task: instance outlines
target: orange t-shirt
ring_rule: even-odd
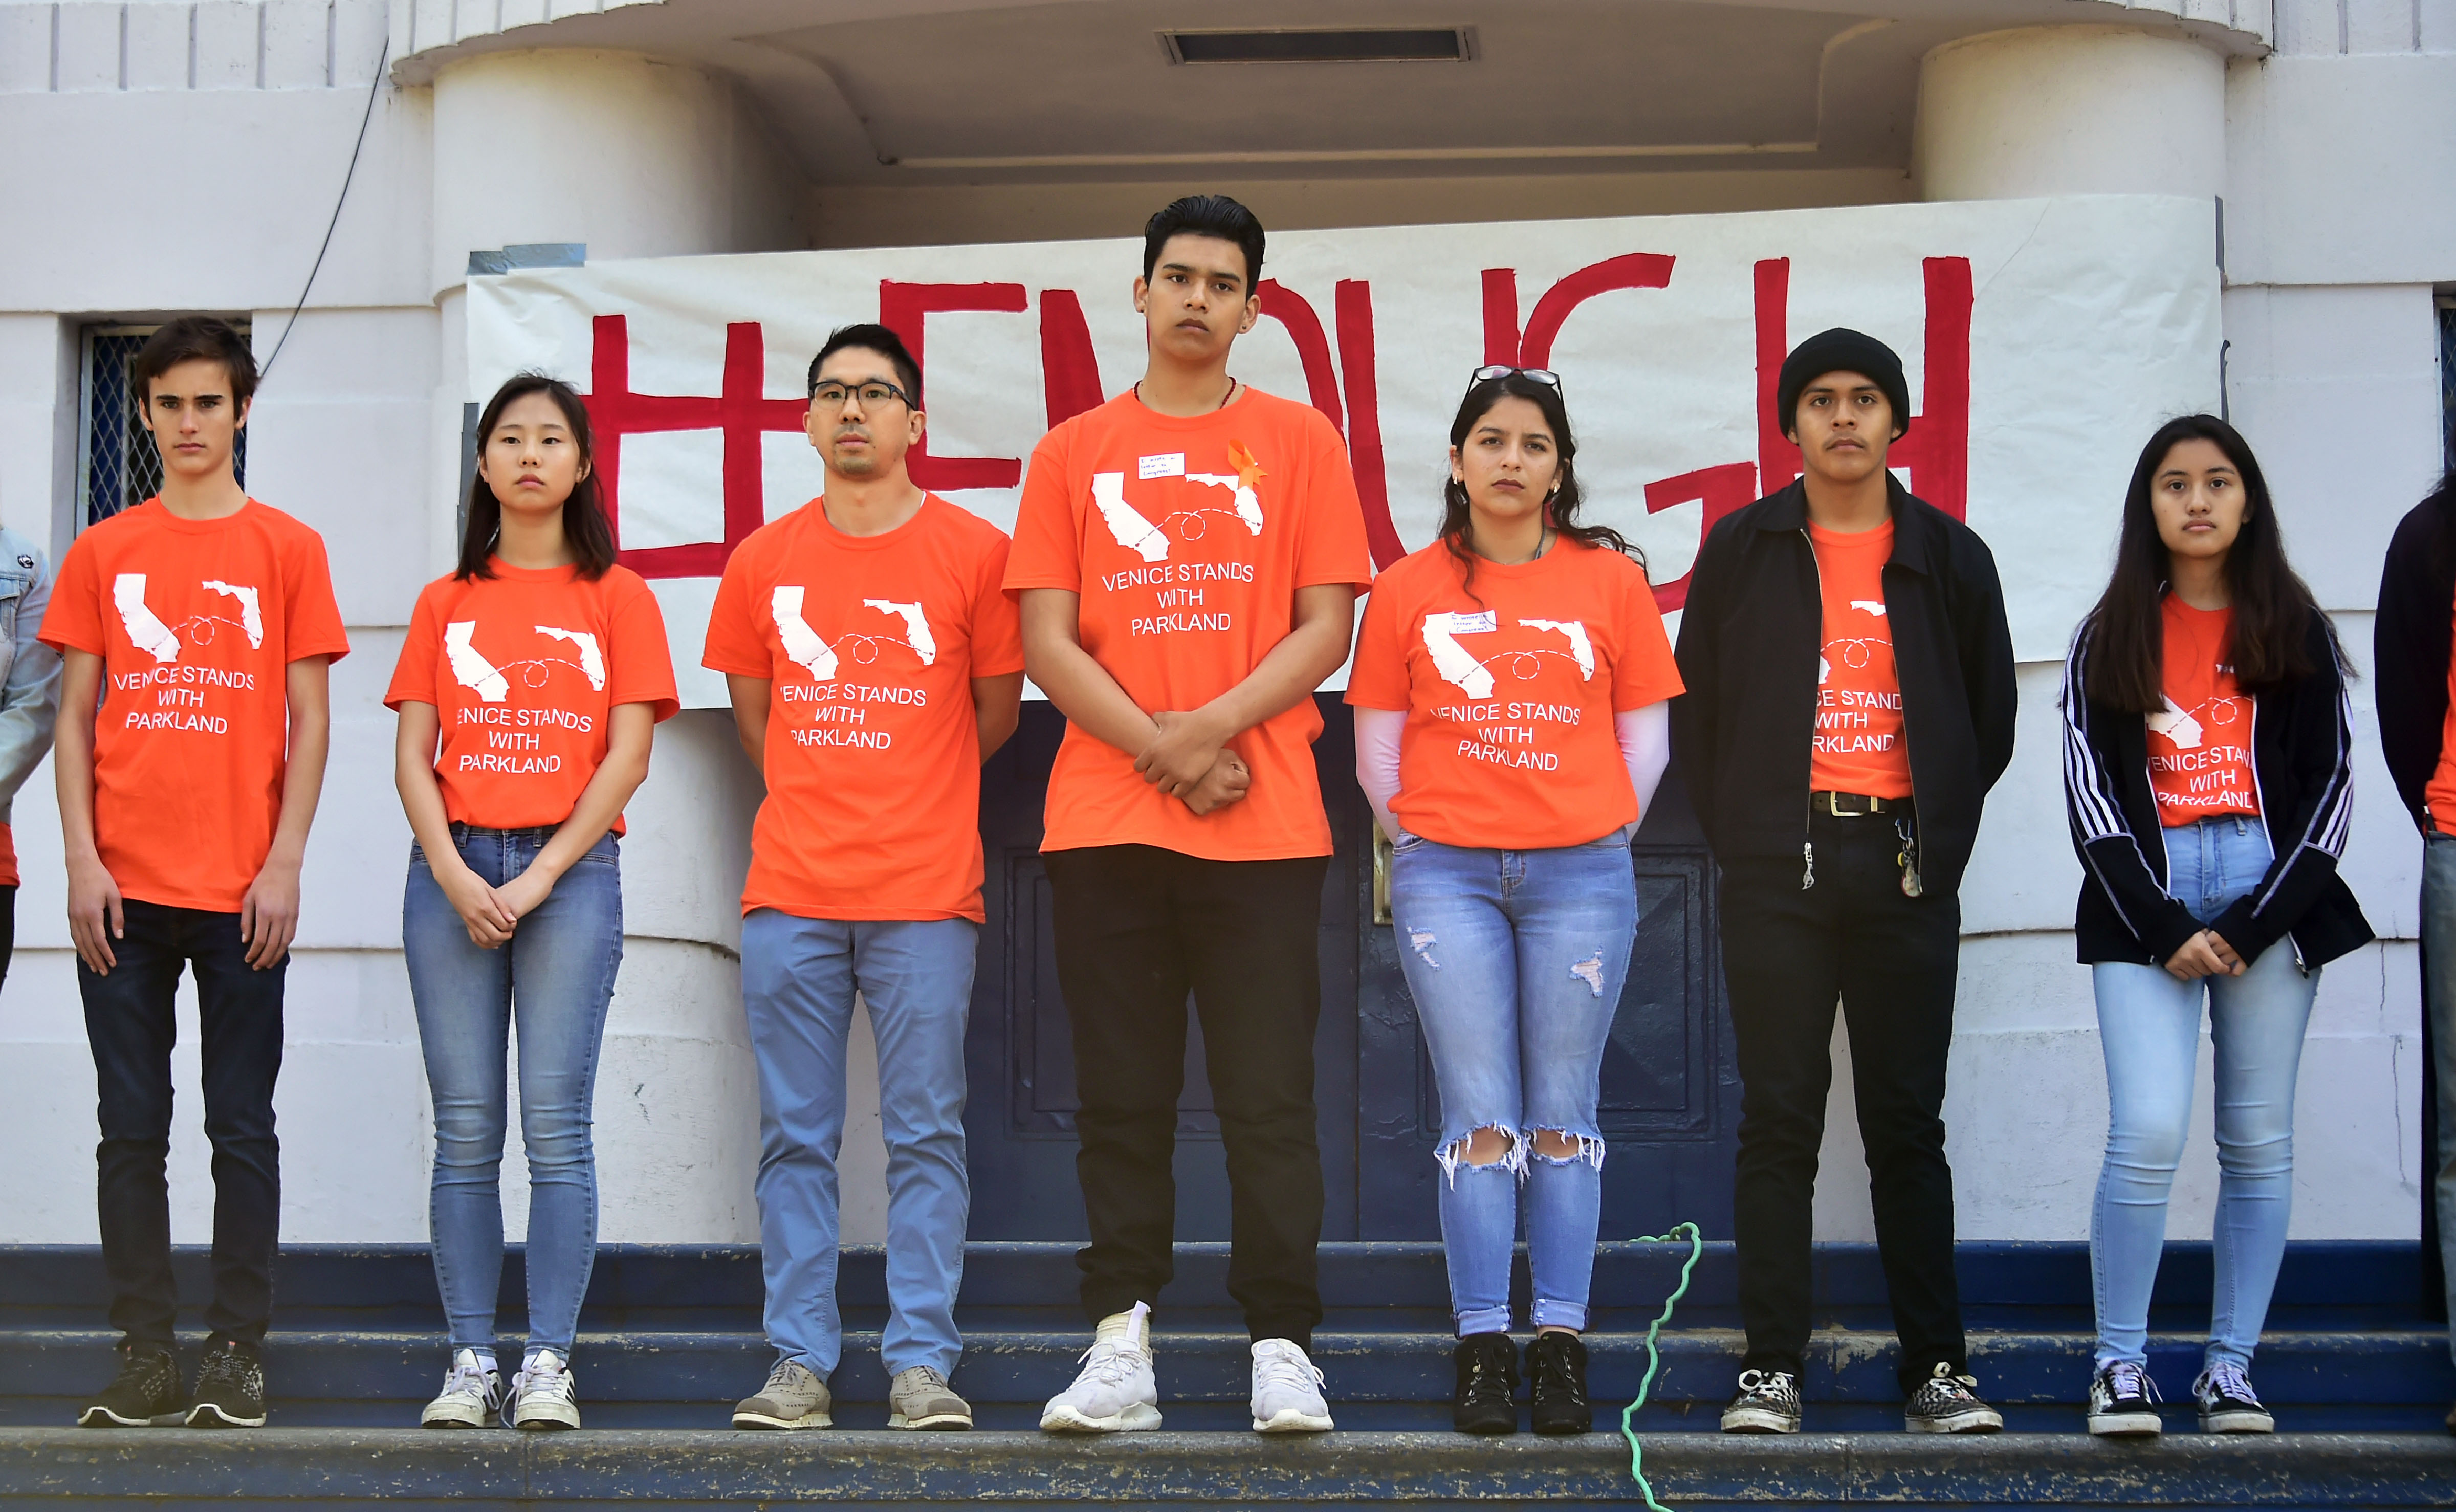
[[[1809,525],[1822,594],[1822,632],[1810,788],[1892,799],[1913,796],[1898,684],[1881,572],[1892,552],[1894,531],[1892,520],[1866,532],[1843,533]]]
[[[1639,807],[1616,737],[1614,715],[1679,695],[1683,686],[1649,583],[1638,563],[1621,553],[1563,540],[1542,558],[1517,565],[1477,562],[1471,589],[1444,541],[1437,541],[1379,576],[1365,609],[1346,697],[1349,705],[1407,712],[1401,738],[1401,786],[1390,808],[1410,832],[1451,846],[1515,850],[1573,846],[1595,840],[1639,819]]]
[[[7,824],[0,824],[0,886],[14,887],[20,885],[18,860],[14,845],[12,828]]]
[[[2451,658],[2448,680],[2450,693],[2449,707],[2443,725],[2442,750],[2437,766],[2425,788],[2425,803],[2434,828],[2442,833],[2456,834],[2456,658]]]
[[[495,559],[493,579],[439,579],[422,589],[384,703],[393,710],[413,700],[435,706],[442,727],[435,770],[450,820],[498,829],[554,827],[568,819],[608,750],[610,710],[621,704],[649,704],[656,722],[670,718],[680,706],[660,604],[639,574],[618,564],[591,582],[574,567],[522,570]]]
[[[1056,588],[1079,594],[1079,642],[1144,711],[1193,710],[1240,683],[1291,630],[1296,591],[1323,584],[1368,585],[1372,573],[1361,506],[1344,446],[1329,421],[1314,408],[1247,388],[1223,410],[1194,418],[1162,417],[1127,393],[1057,426],[1035,448],[1020,504],[1007,589]],[[1333,848],[1311,748],[1322,719],[1309,697],[1229,742],[1253,772],[1247,796],[1202,818],[1142,779],[1134,757],[1069,725],[1049,782],[1044,850],[1140,843],[1218,861],[1328,855]]]
[[[2173,828],[2221,813],[2257,815],[2261,810],[2251,757],[2252,705],[2238,689],[2229,657],[2232,609],[2200,610],[2170,592],[2162,602],[2162,688],[2166,708],[2147,717],[2148,769],[2161,826]]]
[[[291,517],[253,500],[232,516],[207,521],[181,520],[154,499],[90,527],[77,538],[63,562],[39,639],[56,648],[95,654],[104,661],[104,696],[95,716],[94,833],[101,858],[124,896],[169,907],[235,913],[269,852],[282,800],[288,739],[287,665],[315,656],[337,660],[349,650],[319,535]]]
[[[932,494],[911,521],[882,535],[856,538],[838,531],[816,500],[753,533],[731,553],[711,610],[702,664],[720,672],[772,681],[763,754],[768,792],[756,819],[743,910],[769,908],[801,917],[845,920],[984,919],[978,814],[980,752],[972,682],[1024,669],[1017,610],[1001,587],[1010,541],[995,526]]]

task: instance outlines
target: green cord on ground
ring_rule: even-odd
[[[1657,1499],[1642,1469],[1642,1449],[1633,1426],[1633,1415],[1646,1401],[1660,1365],[1658,1338],[1661,1327],[1671,1318],[1675,1306],[1688,1288],[1693,1269],[1702,1254],[1702,1235],[1695,1223],[1683,1221],[1664,1236],[1646,1236],[1638,1242],[1668,1242],[1685,1235],[1689,1245],[1689,1256],[1682,1266],[1678,1284],[1666,1299],[1661,1313],[1650,1324],[1645,1340],[1649,1360],[1635,1399],[1623,1410],[1622,1431],[1631,1449],[1631,1472],[1651,1512],[1669,1512]]]

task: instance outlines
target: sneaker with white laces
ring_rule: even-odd
[[[494,1359],[468,1348],[457,1349],[440,1394],[423,1410],[420,1425],[429,1428],[479,1428],[487,1426],[502,1406],[502,1379]]]
[[[2155,1436],[2162,1433],[2162,1420],[2157,1409],[2158,1395],[2153,1381],[2139,1364],[2124,1360],[2108,1360],[2098,1367],[2089,1385],[2087,1431],[2096,1436]]]
[[[1905,1429],[1910,1432],[1948,1434],[1998,1432],[2003,1426],[2002,1415],[1975,1395],[1975,1376],[1956,1374],[1950,1362],[1938,1361],[1930,1378],[1921,1383],[1905,1407]]]
[[[2198,1406],[2200,1427],[2203,1433],[2274,1433],[2275,1420],[2260,1401],[2241,1365],[2222,1360],[2208,1366],[2194,1382],[2192,1393]]]
[[[1256,1432],[1329,1432],[1334,1425],[1320,1389],[1324,1378],[1300,1346],[1286,1338],[1264,1338],[1251,1344],[1252,1367],[1251,1409]]]
[[[581,1420],[576,1400],[574,1377],[564,1357],[550,1349],[530,1350],[510,1384],[505,1413],[509,1425],[522,1430],[548,1431],[579,1428]]]
[[[761,1392],[738,1403],[732,1414],[732,1424],[736,1429],[790,1431],[832,1427],[831,1398],[827,1382],[795,1359],[781,1359],[773,1366]]]
[[[1720,1430],[1726,1433],[1762,1433],[1793,1434],[1801,1431],[1802,1414],[1798,1379],[1793,1373],[1750,1368],[1739,1373],[1736,1393],[1721,1414]]]
[[[926,1365],[910,1367],[895,1374],[890,1384],[889,1427],[899,1429],[966,1430],[974,1426],[972,1409],[936,1369]]]
[[[1093,1346],[1080,1358],[1082,1368],[1072,1385],[1046,1403],[1039,1426],[1045,1431],[1108,1432],[1156,1430],[1161,1426],[1150,1344],[1148,1304],[1137,1302],[1133,1309],[1100,1320]]]

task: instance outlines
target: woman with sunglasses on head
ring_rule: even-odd
[[[550,378],[525,373],[505,382],[481,415],[479,457],[457,568],[421,592],[385,703],[399,713],[395,776],[414,833],[403,915],[404,950],[436,1118],[431,1213],[433,1257],[454,1353],[441,1391],[421,1415],[426,1427],[480,1427],[497,1411],[521,1429],[579,1427],[569,1356],[597,1241],[591,1116],[595,1069],[624,942],[618,844],[624,807],[647,773],[654,725],[678,710],[676,684],[658,603],[639,575],[620,565],[592,465],[589,418],[574,390]],[[526,1244],[528,1347],[507,1393],[495,1359],[496,1299],[504,1249],[499,1174],[506,1129],[506,1051],[516,1023],[523,1141],[531,1185]]]
[[[1630,955],[1638,909],[1628,844],[1669,758],[1667,703],[1682,686],[1643,562],[1613,529],[1581,522],[1574,441],[1555,374],[1491,366],[1476,372],[1454,421],[1442,536],[1375,580],[1346,695],[1355,711],[1360,781],[1393,846],[1392,910],[1443,1104],[1440,1206],[1458,1334],[1454,1425],[1467,1434],[1514,1433],[1520,1359],[1510,1338],[1509,1274],[1523,1197],[1534,1292],[1526,1369],[1537,1433],[1580,1434],[1591,1428],[1583,1343],[1607,1151],[1596,1121],[1601,1066]]]
[[[2158,1434],[2161,1425],[2146,1366],[2147,1312],[2164,1240],[2170,1187],[2187,1137],[2204,1000],[2214,1047],[2215,1133],[2221,1171],[2215,1226],[2215,1314],[2203,1369],[2192,1390],[2203,1432],[2272,1432],[2274,1424],[2246,1376],[2285,1245],[2292,1191],[2292,1123],[2297,1070],[2321,967],[2374,937],[2338,868],[2352,809],[2345,664],[2331,623],[2287,562],[2266,486],[2251,449],[2229,423],[2202,414],[2168,421],[2141,452],[2125,499],[2113,581],[2075,636],[2063,690],[2067,809],[2084,871],[2076,926],[2079,960],[2091,965],[2110,1097],[2110,1131],[2090,1229],[2098,1335],[2086,1424],[2093,1434]]]

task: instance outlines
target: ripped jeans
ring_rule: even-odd
[[[1402,963],[1433,1064],[1442,1109],[1440,1213],[1459,1336],[1507,1331],[1509,1276],[1523,1188],[1536,1325],[1584,1330],[1600,1215],[1605,1147],[1596,1123],[1601,1068],[1630,957],[1638,911],[1627,828],[1586,845],[1518,852],[1455,848],[1405,834],[1399,838],[1392,869],[1391,900]],[[1473,1134],[1488,1128],[1508,1136],[1503,1160],[1476,1166],[1463,1158]],[[1539,1154],[1533,1141],[1545,1133],[1574,1140],[1576,1154]]]

